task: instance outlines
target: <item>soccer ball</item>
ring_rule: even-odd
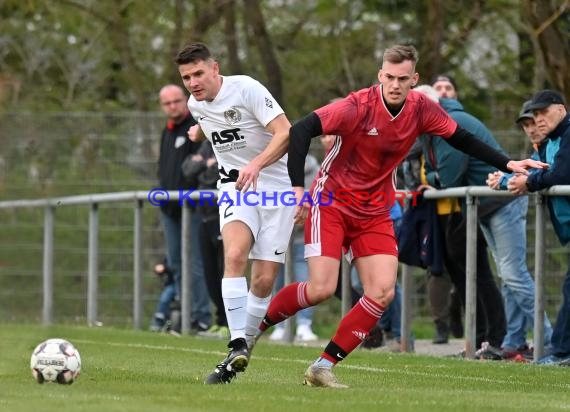
[[[45,382],[56,382],[60,384],[72,384],[79,374],[81,369],[81,360],[80,355],[76,348],[69,342],[63,339],[49,339],[39,344],[34,350],[31,356],[30,365],[34,379],[41,384]]]

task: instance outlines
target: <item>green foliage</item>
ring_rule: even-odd
[[[399,0],[311,1],[292,0],[260,3],[271,40],[281,68],[284,96],[282,104],[291,118],[295,119],[334,98],[374,83],[383,49],[397,42],[412,42],[425,54],[418,67],[424,83],[436,72],[448,72],[456,76],[462,90],[462,100],[468,102],[468,108],[486,120],[504,127],[513,120],[503,117],[495,95],[506,97],[505,105],[516,104],[531,93],[539,59],[528,34],[528,24],[523,21],[520,1],[500,0],[489,2],[460,0],[441,2]],[[180,82],[172,57],[182,44],[197,39],[207,42],[220,58],[222,73],[229,73],[228,55],[238,55],[243,72],[266,83],[270,81],[248,24],[248,5],[244,2],[235,2],[234,32],[228,32],[229,15],[215,13],[211,17],[203,0],[188,0],[177,2],[135,2],[126,0],[113,2],[66,0],[6,0],[0,6],[3,30],[0,36],[0,74],[5,75],[8,83],[0,97],[0,107],[9,110],[97,110],[107,112],[119,110],[147,110],[154,107],[156,92],[165,82]],[[238,50],[228,50],[230,38],[236,41]],[[227,11],[223,1],[216,1],[222,11]],[[560,19],[561,30],[567,29],[567,23]],[[20,83],[20,91],[9,88]]]
[[[3,324],[0,328],[0,380],[3,408],[13,412],[34,410],[51,411],[67,410],[96,411],[217,411],[229,408],[233,411],[339,411],[372,409],[406,411],[514,411],[565,410],[570,400],[565,367],[539,367],[514,363],[478,362],[401,354],[386,354],[357,350],[335,370],[339,380],[351,386],[349,390],[312,389],[301,385],[303,372],[322,349],[269,344],[263,341],[256,346],[249,369],[230,385],[208,387],[202,383],[204,378],[225,355],[225,342],[188,337],[178,339],[171,336],[105,328],[85,328],[57,326],[46,328],[30,325],[16,325]],[[35,383],[29,370],[29,357],[34,347],[44,339],[57,336],[68,339],[78,348],[82,358],[82,373],[72,386]]]

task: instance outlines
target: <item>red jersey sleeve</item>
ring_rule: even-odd
[[[455,132],[458,126],[456,122],[450,117],[440,105],[425,97],[422,102],[423,106],[420,112],[422,114],[423,124],[422,132],[446,138],[451,137]]]
[[[320,119],[323,133],[323,135],[349,135],[356,122],[358,114],[357,105],[354,99],[350,96],[339,100],[315,110],[315,112]]]

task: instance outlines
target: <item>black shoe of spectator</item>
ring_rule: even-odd
[[[368,349],[372,349],[377,348],[382,346],[384,342],[384,338],[382,330],[376,324],[369,333],[369,334],[364,340],[361,345],[362,348]]]

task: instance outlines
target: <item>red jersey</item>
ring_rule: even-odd
[[[395,173],[397,167],[409,151],[416,138],[423,133],[449,138],[457,130],[457,124],[441,107],[422,94],[414,91],[410,91],[399,113],[394,117],[384,103],[380,84],[352,93],[343,99],[314,111],[321,121],[323,134],[337,135],[334,145],[327,153],[311,189],[313,200],[319,204],[342,208],[348,215],[359,218],[387,213],[394,203]]]

